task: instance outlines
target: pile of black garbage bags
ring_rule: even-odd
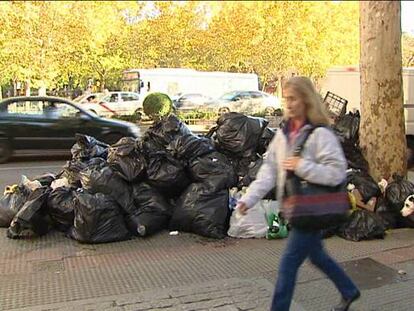
[[[241,189],[248,186],[255,178],[262,161],[262,157],[275,133],[266,120],[232,112],[222,115],[217,121],[217,125],[205,136],[198,136],[192,133],[187,126],[174,115],[170,115],[154,123],[141,139],[123,138],[113,145],[109,146],[89,136],[77,135],[77,141],[71,149],[72,157],[57,175],[47,174],[31,179],[38,187],[29,186],[22,182],[9,188],[0,200],[0,227],[7,227],[7,237],[12,238],[31,238],[47,234],[51,230],[57,230],[82,243],[99,243],[125,240],[135,236],[148,236],[163,230],[191,232],[209,238],[224,238],[228,230],[231,211],[229,207],[229,189],[235,187]],[[414,184],[394,174],[392,181],[382,188],[368,173],[368,165],[359,147],[359,130],[360,116],[358,112],[347,114],[336,120],[333,130],[341,142],[348,164],[348,185],[351,193],[358,192],[358,202],[350,214],[348,221],[339,227],[330,228],[324,232],[325,237],[335,235],[354,241],[384,238],[386,230],[404,227],[414,227],[414,214],[404,217],[401,212],[409,203],[414,212]],[[265,199],[274,199],[275,191],[270,191]]]
[[[77,135],[77,141],[71,150],[72,157],[57,175],[48,174],[30,179],[38,184],[36,188],[30,188],[23,182],[10,188],[0,200],[0,227],[8,227],[7,234],[9,238],[31,238],[47,234],[51,230],[57,230],[82,243],[99,243],[125,240],[135,236],[148,236],[165,229],[189,232],[212,238],[224,238],[228,229],[230,216],[229,201],[229,188],[245,186],[253,180],[263,154],[274,134],[265,119],[249,117],[238,113],[228,113],[219,118],[216,126],[204,137],[194,135],[185,124],[174,115],[170,115],[154,123],[141,139],[123,138],[113,145],[109,146],[89,136]]]
[[[354,113],[350,112],[337,120],[333,127],[334,131],[339,138],[345,154],[348,164],[347,183],[353,187],[358,191],[358,200],[359,204],[353,209],[347,222],[341,226],[328,229],[324,233],[326,237],[331,236],[335,234],[347,240],[356,241],[384,238],[386,230],[390,229],[408,227],[414,227],[414,214],[404,217],[401,212],[405,205],[408,197],[414,194],[414,185],[409,181],[395,174],[392,177],[392,181],[382,187],[368,174],[368,164],[362,154],[359,144],[359,134],[360,116],[359,112]]]

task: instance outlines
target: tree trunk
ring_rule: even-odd
[[[360,6],[360,38],[361,106],[360,145],[368,162],[371,175],[377,180],[384,178],[388,179],[393,173],[406,174],[406,144],[403,103],[402,82],[401,21],[401,6],[400,1],[361,1]]]

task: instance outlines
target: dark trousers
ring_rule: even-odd
[[[341,294],[344,299],[353,297],[356,293],[358,289],[349,277],[345,273],[341,267],[326,253],[322,244],[321,232],[309,232],[293,228],[289,235],[288,243],[280,263],[275,291],[273,297],[271,311],[282,311],[289,310],[293,294],[297,276],[298,269],[308,256],[313,265],[314,265],[327,275],[333,282]]]

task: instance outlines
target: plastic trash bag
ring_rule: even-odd
[[[143,155],[139,149],[137,142],[134,138],[126,137],[122,138],[116,143],[109,148],[108,157],[108,163],[112,169],[116,172],[125,180],[129,182],[134,182],[138,181],[144,177],[145,173],[145,160]]]
[[[100,161],[88,167],[80,172],[80,176],[82,187],[90,193],[102,193],[110,196],[118,202],[118,203],[123,209],[128,210],[133,204],[132,191],[131,186],[110,168],[105,161],[101,159]]]
[[[348,168],[359,170],[366,172],[368,172],[368,167],[369,169],[368,163],[362,154],[362,152],[358,145],[350,141],[345,140],[347,141],[341,142],[341,143],[344,153],[346,159],[348,164]]]
[[[381,197],[377,200],[377,203],[375,209],[375,213],[381,218],[383,223],[386,230],[389,229],[397,228],[399,225],[401,217],[396,211],[389,207],[385,199]]]
[[[270,143],[274,137],[276,133],[276,131],[275,130],[268,127],[266,127],[260,139],[257,149],[257,153],[261,155],[262,155],[266,152],[268,147]]]
[[[68,233],[70,237],[82,243],[102,243],[126,240],[130,237],[120,208],[116,201],[109,196],[101,193],[91,194],[86,191],[78,192],[75,193],[76,198],[76,202],[74,224]]]
[[[71,148],[72,159],[82,160],[88,160],[92,158],[98,157],[106,159],[108,152],[108,145],[102,142],[101,142],[90,136],[81,134],[75,134],[76,143]]]
[[[409,195],[406,199],[404,203],[404,206],[400,212],[400,214],[402,217],[401,221],[404,227],[409,227],[413,228],[414,226],[414,193],[413,195]]]
[[[133,186],[134,210],[126,211],[126,221],[128,228],[133,235],[146,236],[151,235],[157,232],[168,228],[168,224],[173,212],[173,208],[154,187],[146,183],[142,183]]]
[[[247,171],[245,175],[239,176],[239,181],[237,186],[240,190],[244,187],[248,187],[256,178],[258,172],[263,162],[263,158],[258,157],[255,161],[251,161],[246,167],[247,167]],[[268,200],[276,200],[276,186],[268,192],[263,198],[263,199]]]
[[[271,214],[277,215],[279,210],[278,201],[261,200],[254,206],[248,210],[246,215],[241,215],[236,208],[233,212],[230,219],[230,227],[227,233],[229,236],[237,238],[264,238],[268,231],[268,221],[267,217]]]
[[[374,213],[366,210],[361,209],[353,211],[349,218],[347,222],[342,225],[338,230],[337,235],[345,239],[353,241],[369,240],[374,239],[383,239],[385,236],[385,228],[383,223],[380,217]]]
[[[184,165],[178,160],[171,156],[168,152],[162,151],[158,151],[158,152],[146,155],[147,179],[148,183],[160,190],[164,194],[162,195],[173,197],[181,194],[190,183],[190,181],[185,171]]]
[[[68,179],[65,177],[54,180],[51,184],[50,187],[54,190],[61,187],[65,187],[69,188],[70,186]]]
[[[56,228],[60,231],[66,232],[73,224],[74,220],[75,200],[75,192],[72,188],[60,187],[53,190],[49,195],[47,202],[48,213],[51,218],[53,223]]]
[[[393,182],[389,183],[385,191],[385,198],[389,207],[397,212],[399,212],[404,207],[404,203],[408,196],[414,193],[414,185],[409,181],[405,179],[397,174],[393,174]]]
[[[7,231],[7,237],[12,239],[27,238],[31,238],[44,235],[49,231],[49,218],[47,214],[47,208],[46,203],[51,189],[47,187],[42,187],[36,189],[32,192],[23,206],[13,219]]]
[[[36,181],[40,182],[41,186],[47,186],[47,187],[51,186],[52,182],[55,181],[57,176],[51,173],[47,173],[42,175],[34,177],[33,180]]]
[[[42,187],[42,185],[39,181],[35,180],[30,180],[27,176],[23,175],[22,174],[21,180],[21,184],[22,184],[31,191],[33,191],[38,188]]]
[[[196,158],[210,153],[216,151],[210,138],[200,137],[190,134],[179,137],[175,140],[171,142],[167,148],[174,157],[181,160],[182,159],[187,161],[191,161]]]
[[[215,129],[216,148],[220,151],[234,155],[237,157],[250,157],[255,155],[262,134],[268,123],[265,119],[249,117],[239,113],[231,112],[222,115],[217,121],[217,126]],[[209,136],[214,135],[210,131]]]
[[[4,195],[0,200],[0,227],[9,227],[11,222],[15,216],[23,206],[27,200],[31,192],[31,191],[22,184],[18,185],[7,186]]]
[[[341,141],[346,140],[358,144],[359,138],[360,115],[359,110],[355,113],[350,112],[339,118],[334,125],[333,129],[335,133],[339,136]]]
[[[191,180],[194,182],[202,182],[210,186],[213,191],[217,191],[234,187],[237,183],[238,179],[231,164],[227,159],[226,156],[218,152],[214,152],[202,156],[195,159],[190,163],[188,168],[190,173]]]
[[[170,230],[173,230],[196,233],[202,236],[214,238],[224,238],[228,229],[229,217],[230,211],[228,207],[229,201],[229,195],[228,190],[223,190],[216,192],[212,192],[209,186],[202,183],[194,183],[189,186],[179,198],[176,203],[176,207],[173,214],[170,224]]]
[[[192,133],[187,126],[179,119],[175,115],[171,114],[167,116],[154,123],[146,132],[143,139],[144,141],[151,142],[156,145],[165,147],[173,141],[178,138]]]
[[[380,197],[382,194],[381,190],[378,185],[371,176],[366,173],[361,171],[352,170],[347,173],[347,184],[353,184],[358,190],[362,197],[362,201],[366,204],[371,198],[376,197]]]

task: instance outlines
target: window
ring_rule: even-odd
[[[12,102],[7,105],[6,109],[3,110],[3,113],[5,113],[9,115],[24,116],[42,116],[43,114],[43,102],[39,101],[18,101],[16,102]]]
[[[116,92],[115,94],[111,94],[109,97],[109,100],[106,101],[110,102],[118,102],[118,95]]]
[[[57,102],[58,103],[52,103],[54,108],[52,117],[59,118],[69,119],[78,118],[82,112],[78,109],[70,105],[65,103],[61,103]]]
[[[135,101],[139,99],[139,97],[137,95],[128,93],[121,93],[121,97],[123,101]]]

